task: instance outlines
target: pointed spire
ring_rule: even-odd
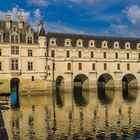
[[[44,28],[44,24],[41,20],[39,25],[40,27],[40,28],[38,36],[46,36],[45,29]]]

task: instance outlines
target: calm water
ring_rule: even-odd
[[[81,140],[89,140],[100,139],[98,140],[107,139],[105,140],[113,139],[111,140],[126,139],[140,139],[140,95],[140,91],[134,90],[130,90],[129,92],[123,91],[115,91],[111,90],[105,91],[101,89],[98,94],[96,91],[82,91],[76,88],[75,93],[63,92],[56,91],[58,93],[49,94],[44,92],[39,96],[28,96],[20,97],[20,108],[15,110],[11,110],[2,111],[3,117],[5,122],[5,126],[10,140],[48,140],[46,139],[55,140],[55,139],[62,140],[70,140],[74,139]]]

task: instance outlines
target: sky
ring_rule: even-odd
[[[25,21],[30,23],[35,30],[37,30],[39,21],[42,20],[45,24],[46,32],[55,32],[74,33],[89,34],[98,35],[119,36],[140,37],[140,0],[0,0],[0,20],[4,20],[6,13],[11,14],[13,20],[17,20],[17,15],[23,15]]]

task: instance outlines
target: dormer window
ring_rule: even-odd
[[[54,45],[52,46],[56,45],[56,39],[55,38],[51,38],[50,41],[50,45]]]
[[[65,45],[63,46],[71,46],[71,39],[66,39],[65,41]]]
[[[95,41],[94,40],[90,40],[89,43],[89,47],[95,47]]]
[[[126,42],[125,44],[125,48],[128,49],[130,49],[130,42]]]
[[[102,44],[102,45],[103,48],[107,48],[107,44],[108,42],[107,41],[103,41]]]
[[[83,40],[79,39],[78,41],[77,39],[77,45],[75,46],[79,47],[83,47]]]
[[[28,44],[32,44],[32,37],[28,37]]]
[[[119,42],[117,41],[115,42],[114,43],[114,48],[119,48]]]

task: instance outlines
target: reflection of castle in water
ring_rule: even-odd
[[[97,139],[95,138],[102,139],[107,139],[111,138],[118,139],[122,139],[127,136],[129,137],[133,134],[140,132],[139,126],[135,126],[136,122],[139,122],[140,113],[139,110],[139,96],[137,96],[137,100],[130,101],[122,98],[122,92],[120,91],[116,93],[116,91],[110,91],[110,94],[114,94],[118,96],[108,96],[109,94],[108,92],[107,95],[110,99],[113,97],[112,101],[103,101],[107,98],[100,99],[98,93],[99,92],[82,91],[79,96],[82,96],[82,100],[86,101],[86,104],[79,104],[80,101],[76,101],[74,94],[77,94],[77,98],[78,97],[78,92],[75,93],[59,92],[59,94],[63,94],[62,101],[64,105],[60,105],[57,98],[61,99],[61,95],[59,97],[55,95],[56,93],[49,97],[44,96],[42,97],[34,97],[30,98],[30,103],[27,104],[27,97],[21,97],[21,106],[22,112],[18,113],[18,111],[13,111],[13,116],[10,120],[11,124],[11,135],[20,139],[27,133],[29,139],[33,138],[40,139],[38,138],[47,139],[73,139],[79,139],[90,138]],[[27,107],[30,108],[27,116],[23,118],[22,114],[26,113]],[[22,127],[28,131],[21,132]],[[37,134],[41,132],[42,133],[42,137]],[[39,105],[34,105],[36,101]],[[47,102],[51,100],[53,102]],[[23,121],[25,123],[20,123]]]

